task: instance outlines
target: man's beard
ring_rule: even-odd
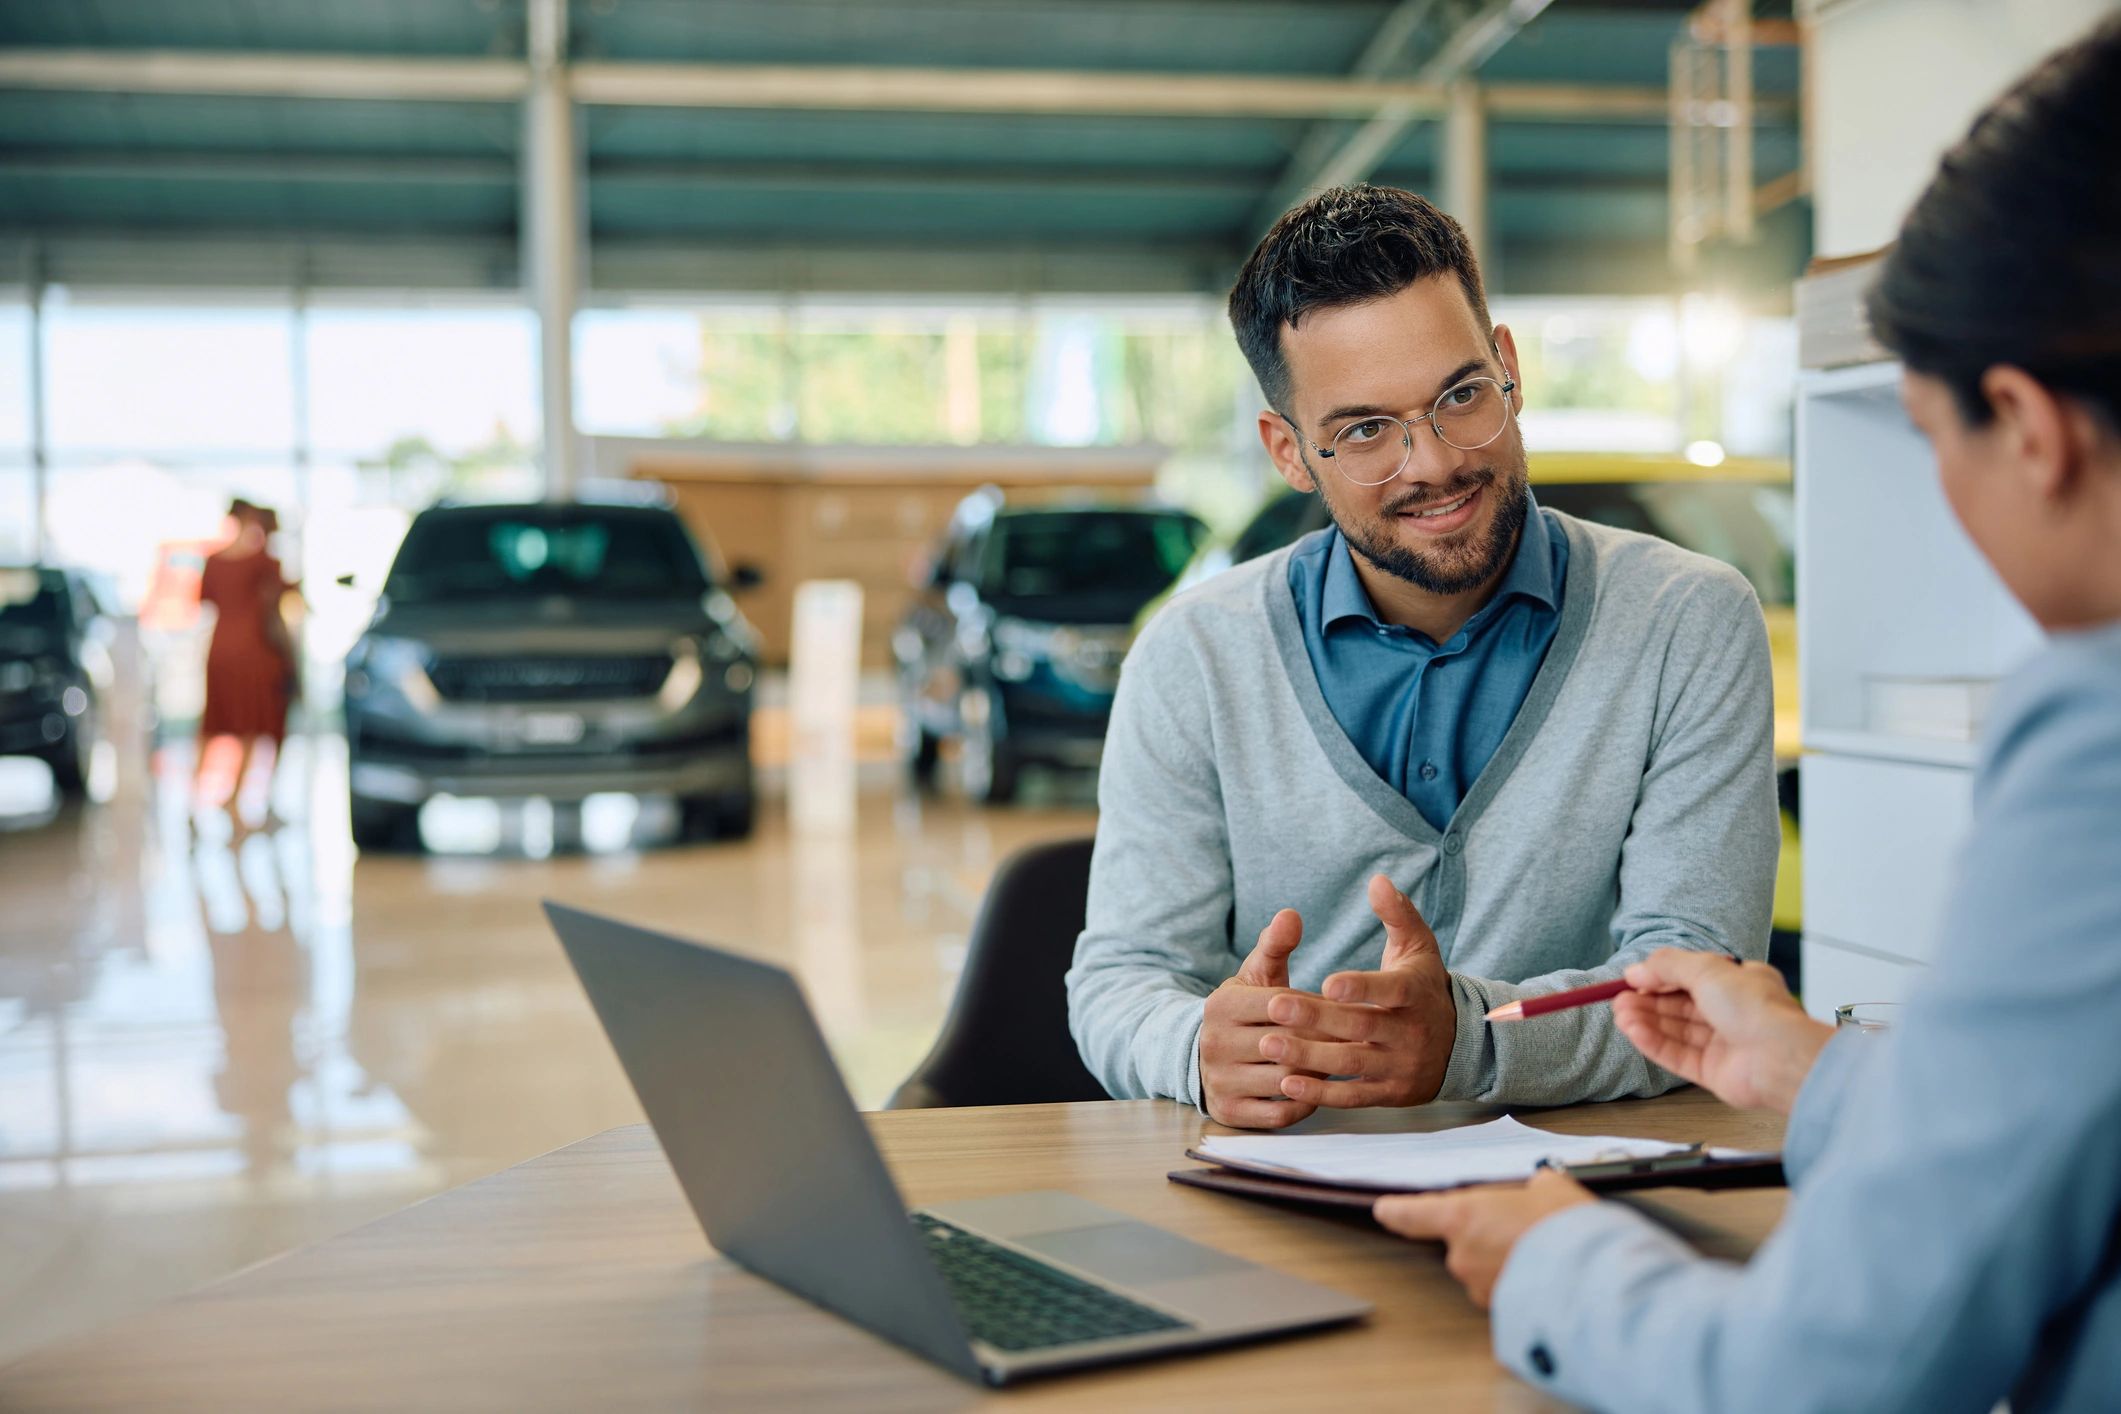
[[[1529,511],[1528,480],[1521,470],[1513,476],[1491,465],[1426,494],[1419,490],[1388,503],[1375,520],[1353,524],[1325,501],[1326,513],[1352,548],[1382,570],[1425,591],[1441,595],[1454,595],[1479,587],[1500,571],[1516,546]],[[1392,519],[1402,511],[1446,504],[1480,487],[1499,497],[1484,537],[1477,543],[1419,551],[1401,544],[1393,533]]]

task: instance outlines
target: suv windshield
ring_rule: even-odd
[[[430,512],[415,519],[395,559],[383,591],[395,603],[418,603],[449,599],[565,596],[598,599],[680,598],[701,595],[709,585],[693,543],[676,516],[663,512],[559,505],[548,507],[503,507]]]
[[[1075,512],[1017,512],[998,518],[987,542],[984,582],[989,593],[1011,600],[1089,596],[1132,596],[1143,602],[1166,587],[1190,558],[1203,533],[1203,523],[1181,512]]]

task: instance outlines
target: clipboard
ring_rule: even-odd
[[[1699,1146],[1652,1158],[1610,1160],[1562,1167],[1560,1171],[1597,1193],[1607,1194],[1667,1187],[1719,1190],[1785,1186],[1787,1182],[1780,1153],[1718,1156]],[[1267,1170],[1230,1164],[1193,1149],[1185,1154],[1208,1167],[1170,1171],[1166,1177],[1174,1183],[1270,1202],[1368,1212],[1377,1198],[1396,1189],[1351,1186],[1280,1175]]]

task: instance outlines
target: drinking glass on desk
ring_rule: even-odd
[[[1899,1004],[1879,1002],[1845,1004],[1835,1007],[1836,1028],[1850,1028],[1866,1032],[1881,1032],[1891,1030],[1897,1023]]]

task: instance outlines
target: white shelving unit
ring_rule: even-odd
[[[1930,451],[1899,403],[1899,364],[1878,363],[1800,374],[1797,437],[1799,655],[1803,722],[1804,998],[1808,1011],[1825,1019],[1843,1002],[1898,1001],[1935,946],[1957,851],[1969,820],[1974,742],[1883,731],[1870,715],[1872,683],[1879,678],[1999,678],[2037,646],[2038,630],[1980,557],[1943,500]]]

